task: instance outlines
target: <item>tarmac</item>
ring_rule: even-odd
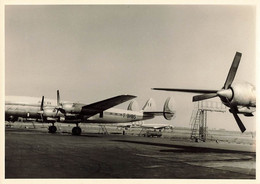
[[[178,140],[162,138],[151,138],[138,136],[117,134],[103,135],[103,134],[83,132],[82,136],[73,136],[69,133],[63,132],[58,132],[54,134],[47,133],[46,129],[30,129],[5,127],[5,179],[31,179],[29,178],[59,179],[69,178],[74,179],[78,178],[95,179],[111,179],[115,178],[130,179],[192,179],[256,179],[256,155],[254,146],[250,145],[229,144],[225,144],[210,142],[201,142],[197,143],[186,140]]]

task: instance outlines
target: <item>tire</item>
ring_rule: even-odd
[[[57,129],[56,126],[49,126],[49,133],[56,133]]]
[[[81,128],[79,127],[74,127],[72,130],[72,135],[77,135],[77,136],[81,135]]]

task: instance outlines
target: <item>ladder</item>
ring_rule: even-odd
[[[191,128],[192,130],[190,139],[192,139],[193,141],[193,139],[197,140],[199,137],[199,133],[198,135],[199,131],[200,119],[202,111],[199,109],[194,109],[193,112],[191,119]]]
[[[222,112],[222,113],[226,112],[226,108],[222,103],[209,101],[202,101],[195,104],[194,107],[190,121],[191,129],[191,134],[190,139],[193,140],[193,139],[196,141],[200,140],[205,142],[208,135],[207,124],[207,112]]]

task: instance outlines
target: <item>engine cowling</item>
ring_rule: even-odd
[[[255,87],[249,83],[238,83],[240,84],[235,84],[229,89],[231,89],[233,94],[232,97],[231,101],[230,101],[232,105],[236,105],[249,106],[253,107],[256,106],[256,102]]]
[[[80,113],[83,105],[76,103],[63,103],[62,105],[62,109],[64,109],[66,113],[74,113],[72,114],[76,113],[76,114]]]

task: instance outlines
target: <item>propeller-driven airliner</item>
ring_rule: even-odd
[[[52,123],[52,126],[49,126],[49,133],[55,133],[57,129],[54,122],[75,123],[76,125],[72,130],[72,135],[80,135],[82,131],[80,127],[79,128],[79,123],[116,123],[131,122],[151,119],[157,116],[164,116],[166,120],[170,120],[175,116],[174,101],[172,97],[167,98],[163,107],[163,111],[154,111],[154,99],[149,99],[141,111],[126,110],[113,108],[111,108],[115,106],[125,102],[134,98],[137,96],[127,95],[121,95],[90,104],[77,103],[69,102],[60,102],[59,89],[57,92],[57,102],[54,106],[54,100],[44,100],[44,95],[41,100],[30,97],[24,98],[25,102],[18,102],[19,97],[15,97],[17,101],[12,100],[13,97],[6,97],[5,112],[5,119],[11,121],[15,121],[19,117],[31,118],[40,119],[44,122]]]

